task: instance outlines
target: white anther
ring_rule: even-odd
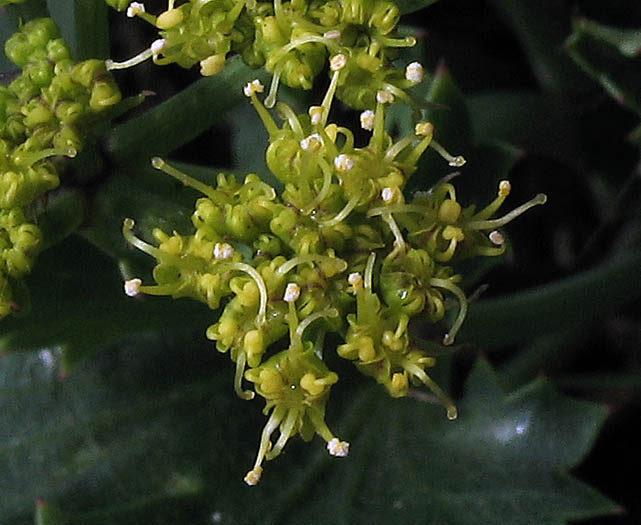
[[[415,83],[419,83],[423,81],[425,74],[423,66],[418,62],[412,62],[406,67],[405,74],[405,78],[411,82]]]
[[[227,243],[216,243],[214,247],[213,254],[215,259],[222,260],[230,259],[234,256],[235,252],[233,247]]]
[[[258,466],[247,473],[244,479],[247,485],[251,486],[255,486],[261,480],[263,470],[262,467]]]
[[[349,452],[349,446],[350,446],[348,442],[338,440],[337,438],[332,438],[327,444],[327,448],[330,454],[330,455],[340,457],[346,457]]]
[[[295,302],[299,298],[300,294],[300,287],[295,283],[288,283],[283,297],[284,301],[290,303]]]
[[[354,287],[356,289],[357,289],[361,288],[363,283],[363,279],[361,274],[357,272],[354,272],[349,274],[347,279],[348,283]]]
[[[415,127],[415,134],[418,136],[426,136],[433,135],[434,131],[434,127],[432,123],[428,122],[418,122]]]
[[[144,13],[146,12],[145,7],[143,3],[136,2],[132,2],[129,6],[127,10],[126,15],[127,17],[132,18],[139,14]]]
[[[140,288],[142,281],[138,278],[133,278],[135,279],[128,280],[124,282],[124,291],[127,296],[133,297],[137,296],[140,292]]]
[[[386,187],[382,189],[381,193],[381,197],[383,201],[387,204],[388,204],[395,200],[397,195],[397,191],[396,188],[388,187]]]
[[[339,39],[341,36],[341,32],[338,30],[331,30],[324,33],[323,37],[328,39],[335,40]]]
[[[352,169],[354,165],[354,161],[346,154],[341,154],[334,158],[334,164],[337,170],[341,172],[347,172]]]
[[[257,79],[249,82],[244,86],[243,91],[246,97],[250,97],[256,93],[263,93],[264,89],[264,85]]]
[[[502,180],[499,184],[499,195],[502,196],[508,196],[511,190],[511,185],[509,181],[507,180]]]
[[[495,230],[491,232],[490,232],[488,236],[489,240],[494,244],[498,246],[502,245],[504,243],[505,239],[503,235],[499,232],[499,231]]]
[[[391,92],[384,90],[379,90],[377,93],[376,97],[377,101],[383,104],[391,104],[394,100],[394,96]]]
[[[315,152],[321,148],[322,144],[322,138],[319,134],[315,133],[301,140],[300,143],[301,148],[306,151]]]
[[[322,122],[323,112],[323,107],[321,106],[311,106],[308,111],[309,116],[310,114],[311,123],[312,125],[316,125],[321,123]]]
[[[462,156],[457,156],[452,158],[448,163],[449,166],[454,167],[460,167],[466,164],[466,159]]]
[[[375,123],[375,113],[371,110],[365,110],[360,115],[360,119],[361,127],[366,130],[371,131],[374,129]]]
[[[165,39],[157,39],[151,44],[150,48],[153,55],[157,55],[161,53],[164,49],[167,43]]]
[[[330,69],[333,71],[337,71],[343,68],[344,68],[347,63],[347,59],[345,55],[343,54],[337,54],[330,59]]]

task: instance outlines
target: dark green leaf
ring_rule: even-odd
[[[59,348],[64,350],[65,367],[70,367],[87,355],[108,344],[125,339],[134,334],[146,331],[167,329],[180,332],[194,330],[203,331],[213,320],[213,315],[205,306],[192,301],[172,301],[168,298],[146,298],[142,301],[133,300],[125,295],[122,289],[122,279],[113,260],[87,243],[74,236],[41,254],[33,273],[25,280],[31,292],[31,311],[27,316],[20,318],[10,318],[3,320],[0,335],[0,346],[5,352]]]
[[[536,381],[505,399],[488,364],[478,364],[469,381],[458,421],[448,421],[441,410],[421,397],[393,400],[378,389],[366,385],[339,390],[330,404],[328,419],[336,419],[336,406],[343,406],[336,427],[342,437],[353,441],[348,459],[330,458],[317,437],[309,445],[293,439],[284,455],[269,463],[259,487],[246,487],[241,478],[251,465],[260,427],[259,402],[244,402],[233,396],[226,358],[199,345],[173,345],[159,337],[136,338],[123,346],[105,351],[60,381],[56,351],[9,355],[0,361],[0,404],[5,422],[0,431],[0,501],[6,524],[27,522],[37,499],[51,504],[59,517],[63,510],[68,523],[151,524],[188,523],[304,523],[337,524],[382,523],[433,524],[564,524],[566,519],[587,517],[614,511],[615,507],[597,492],[566,474],[587,453],[605,416],[605,409],[590,403],[574,401],[555,392],[545,381]]]
[[[562,44],[570,30],[568,22],[569,4],[555,0],[522,1],[518,0],[491,0],[491,4],[506,18],[514,30],[526,53],[540,86],[549,92],[580,92],[583,84],[580,73],[572,64],[562,52]]]
[[[554,333],[580,322],[587,322],[612,312],[636,300],[641,294],[641,274],[638,270],[641,264],[641,254],[637,251],[605,263],[600,266],[568,278],[526,291],[503,297],[479,301],[472,306],[459,336],[459,342],[465,340],[486,347],[493,347],[527,341],[544,334]]]
[[[434,4],[437,0],[398,0],[397,3],[402,14],[406,14],[414,12],[422,9],[430,5]]]
[[[73,58],[77,61],[94,58],[105,59],[109,57],[109,41],[107,16],[108,8],[104,1],[90,0],[47,0],[49,12],[60,28],[61,32],[71,51]]]
[[[641,113],[641,57],[638,46],[641,39],[641,31],[637,30],[634,36],[626,31],[613,29],[584,19],[576,19],[573,26],[573,33],[566,43],[570,57],[590,76],[599,82],[606,91],[619,102],[633,108],[637,113]]]
[[[241,87],[247,82],[257,77],[265,80],[265,72],[251,70],[236,57],[228,61],[223,72],[213,77],[202,78],[167,101],[115,128],[108,137],[109,148],[117,159],[123,163],[129,163],[137,159],[149,159],[156,155],[163,156],[189,142],[221,119],[238,104],[247,101]]]

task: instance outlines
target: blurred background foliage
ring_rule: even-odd
[[[260,403],[237,400],[231,387],[232,364],[206,341],[202,332],[213,320],[205,306],[162,298],[129,299],[122,294],[122,275],[150,275],[150,262],[127,247],[120,232],[123,217],[134,217],[144,236],[155,226],[186,232],[196,193],[149,169],[151,155],[164,155],[207,182],[220,170],[242,175],[251,170],[274,182],[263,163],[266,135],[239,86],[261,74],[232,59],[222,75],[202,80],[197,71],[143,64],[116,76],[124,92],[141,103],[104,129],[97,143],[68,165],[62,191],[41,205],[53,214],[57,244],[42,254],[27,284],[32,296],[30,312],[0,323],[0,523],[43,523],[532,523],[631,524],[641,522],[639,427],[641,404],[641,321],[638,310],[641,287],[641,130],[641,3],[620,0],[485,0],[403,1],[405,29],[419,35],[419,44],[402,59],[420,59],[431,73],[421,95],[438,104],[428,112],[441,143],[469,160],[456,182],[463,202],[484,202],[503,177],[512,181],[511,203],[519,203],[542,191],[549,201],[508,226],[511,250],[498,260],[463,268],[468,292],[489,284],[473,305],[454,354],[443,358],[436,371],[459,402],[461,418],[451,423],[419,393],[394,401],[336,357],[332,365],[341,377],[330,402],[328,420],[353,446],[347,461],[330,460],[319,443],[291,442],[286,453],[267,467],[264,481],[256,488],[245,487],[241,476],[251,463],[262,422]],[[77,58],[131,57],[155,38],[146,25],[132,21],[96,0],[29,0],[0,12],[0,30],[4,42],[20,21],[51,13]],[[427,189],[447,172],[447,166],[426,154],[411,190]],[[321,81],[311,94],[283,89],[280,97],[303,109],[325,88]],[[399,133],[412,125],[409,114],[397,109],[389,123]],[[335,118],[356,124],[358,116],[337,105]],[[161,12],[166,2],[147,1],[148,12]],[[9,75],[12,67],[2,56],[0,67]],[[433,338],[427,328],[415,337]]]

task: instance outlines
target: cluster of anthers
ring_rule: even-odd
[[[54,162],[57,157],[74,157],[82,147],[83,139],[96,119],[96,115],[120,101],[120,93],[102,60],[90,60],[78,63],[74,62],[52,19],[42,18],[25,23],[5,44],[5,54],[21,70],[7,86],[0,85],[0,319],[17,308],[13,290],[18,280],[30,272],[41,245],[41,232],[36,224],[34,205],[41,196],[59,185],[59,176]]]
[[[123,62],[108,61],[108,69],[118,69],[130,67],[150,58],[158,65],[176,63],[188,69],[199,62],[201,75],[210,76],[222,72],[229,53],[237,53],[251,67],[263,67],[274,76],[265,104],[271,108],[275,103],[279,81],[296,88],[311,89],[315,77],[325,68],[328,56],[344,56],[346,63],[337,81],[337,96],[352,107],[360,109],[374,108],[377,91],[384,90],[407,102],[416,103],[404,90],[422,81],[424,70],[417,64],[412,64],[403,72],[390,64],[398,48],[413,46],[417,40],[412,36],[399,36],[396,29],[400,15],[397,5],[390,0],[293,0],[288,2],[247,0],[189,0],[177,6],[175,0],[168,0],[168,8],[157,16],[148,13],[143,2],[106,1],[121,10],[126,8],[127,16],[141,18],[159,29],[159,37],[146,49],[134,57]]]
[[[500,255],[506,248],[500,228],[529,208],[546,201],[542,194],[501,217],[494,216],[510,192],[509,181],[500,182],[495,200],[479,211],[459,204],[453,184],[447,179],[407,201],[403,191],[422,154],[431,147],[455,168],[466,163],[462,157],[450,155],[433,137],[435,128],[428,122],[417,123],[414,133],[395,141],[385,130],[385,111],[396,95],[385,88],[376,92],[374,108],[360,113],[361,127],[372,133],[367,146],[357,147],[351,130],[328,121],[332,102],[349,58],[340,52],[330,59],[331,82],[321,104],[300,115],[283,102],[275,107],[284,122],[279,126],[258,96],[265,88],[257,79],[243,87],[270,135],[266,156],[267,166],[285,187],[281,194],[251,173],[242,183],[221,173],[214,188],[198,181],[156,157],[152,165],[202,193],[192,216],[194,232],[188,235],[153,230],[157,247],[133,235],[134,221],[126,219],[122,230],[128,242],[157,259],[153,274],[156,285],[145,285],[137,278],[125,281],[125,293],[192,297],[222,312],[205,333],[221,352],[228,352],[236,365],[235,390],[242,399],[252,399],[256,392],[266,400],[265,413],[270,416],[263,430],[256,461],[244,480],[252,486],[260,480],[263,462],[279,455],[289,438],[297,434],[307,440],[318,432],[332,455],[345,456],[350,445],[334,436],[323,418],[331,387],[339,378],[324,362],[326,334],[335,333],[345,342],[335,349],[339,357],[352,361],[361,372],[376,379],[394,397],[406,396],[411,384],[426,386],[443,404],[450,419],[458,417],[454,403],[426,372],[435,364],[435,357],[412,341],[407,330],[412,320],[425,319],[434,323],[444,318],[452,296],[459,308],[442,344],[451,345],[466,315],[468,301],[452,263],[462,257]],[[253,383],[253,391],[244,388],[243,381]]]

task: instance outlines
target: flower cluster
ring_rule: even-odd
[[[289,2],[245,0],[190,0],[177,7],[174,0],[168,0],[168,9],[156,16],[147,12],[144,3],[133,2],[126,7],[128,17],[140,17],[159,29],[159,37],[147,49],[131,59],[120,63],[109,61],[109,69],[127,68],[151,57],[156,64],[176,63],[188,69],[199,62],[202,76],[212,76],[223,70],[227,56],[231,51],[240,54],[245,62],[254,67],[263,67],[274,76],[266,104],[270,108],[275,102],[279,81],[296,88],[310,89],[316,76],[325,68],[328,57],[343,56],[346,64],[337,82],[337,96],[351,106],[360,109],[375,108],[377,91],[385,90],[406,101],[412,101],[405,91],[423,79],[423,69],[415,63],[402,72],[391,65],[396,49],[415,45],[415,37],[400,37],[395,30],[401,13],[395,3],[388,0],[293,0]],[[119,9],[124,8],[125,2],[116,2]]]
[[[260,480],[263,462],[279,455],[289,438],[297,434],[309,440],[316,431],[326,442],[330,455],[345,456],[350,445],[336,438],[324,421],[325,406],[338,374],[329,370],[323,359],[326,335],[333,332],[344,341],[335,352],[386,388],[393,397],[405,396],[411,384],[424,384],[443,403],[451,420],[458,416],[454,404],[426,371],[435,364],[434,356],[416,346],[407,332],[412,319],[443,320],[450,305],[447,297],[454,297],[458,312],[442,343],[452,344],[467,312],[467,300],[452,262],[472,255],[498,255],[506,249],[499,228],[526,210],[546,200],[542,194],[500,218],[493,218],[511,189],[507,180],[500,183],[495,200],[479,211],[458,203],[454,186],[446,179],[407,202],[403,191],[422,154],[431,146],[452,166],[462,166],[464,158],[450,155],[433,137],[435,128],[428,122],[419,122],[413,134],[395,141],[385,130],[385,113],[395,94],[384,88],[376,92],[374,109],[361,112],[361,126],[372,133],[368,145],[357,147],[351,129],[328,121],[332,102],[349,59],[341,53],[330,60],[331,82],[322,103],[301,115],[282,102],[276,108],[284,122],[279,126],[258,96],[265,88],[256,80],[243,87],[269,133],[266,163],[285,188],[281,195],[253,174],[241,182],[221,174],[214,188],[202,183],[155,157],[151,164],[202,193],[192,216],[194,232],[188,235],[153,230],[156,247],[134,236],[132,219],[126,219],[122,232],[130,243],[157,259],[153,274],[156,285],[143,285],[139,278],[124,282],[127,295],[148,294],[195,298],[221,313],[205,334],[236,363],[235,388],[240,398],[251,399],[257,393],[265,399],[268,422],[264,428],[255,464],[244,480],[252,486]],[[253,383],[253,391],[244,389],[243,380]],[[279,429],[275,444],[270,437]]]
[[[97,114],[120,101],[120,93],[102,61],[93,59],[75,64],[52,19],[42,18],[25,23],[5,44],[5,54],[21,71],[8,86],[0,86],[0,318],[10,313],[14,305],[11,280],[21,278],[30,271],[40,248],[41,234],[35,222],[33,203],[41,196],[59,185],[58,171],[53,161],[60,156],[73,157],[81,150],[84,136],[95,121]]]

